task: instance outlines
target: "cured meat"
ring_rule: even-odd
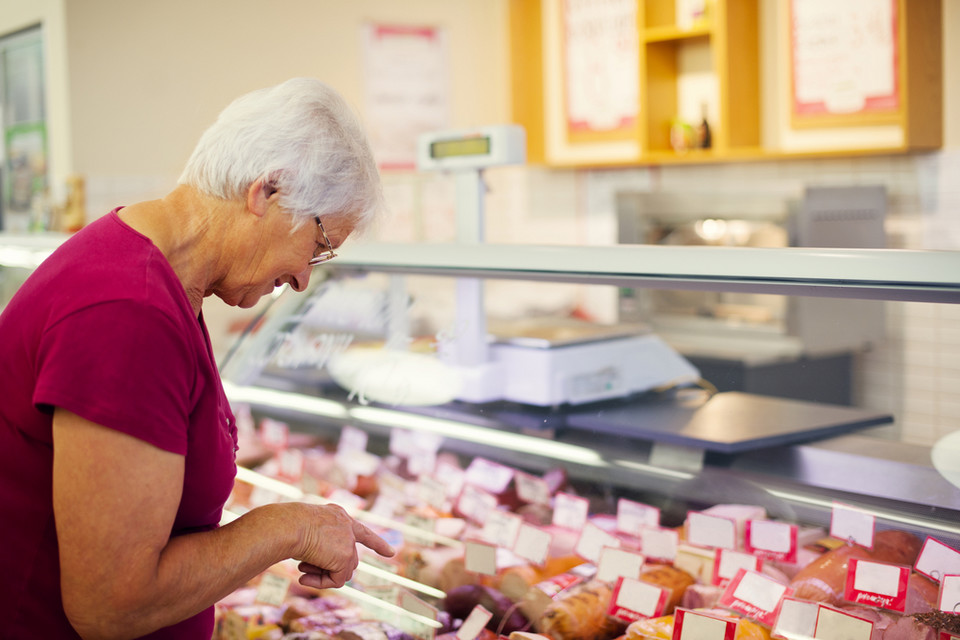
[[[555,640],[611,640],[622,634],[626,626],[623,622],[606,614],[612,595],[611,587],[603,581],[591,580],[571,587],[557,595],[557,599],[548,606],[537,623],[537,630]]]

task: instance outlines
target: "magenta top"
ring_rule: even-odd
[[[82,229],[45,260],[18,290],[0,317],[0,520],[3,530],[0,546],[0,627],[11,637],[78,638],[64,614],[60,592],[58,548],[52,508],[52,407],[59,406],[95,423],[134,436],[157,447],[185,457],[184,487],[171,536],[217,527],[235,476],[236,426],[221,384],[203,318],[195,316],[183,287],[162,253],[147,238],[124,223],[117,214],[118,209]],[[213,627],[213,607],[191,618],[147,637],[210,639]]]

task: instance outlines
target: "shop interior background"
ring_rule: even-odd
[[[196,139],[223,106],[238,94],[300,75],[317,76],[338,89],[364,115],[363,30],[370,22],[442,28],[447,43],[448,125],[459,128],[510,121],[507,15],[510,0],[354,0],[287,0],[282,3],[241,0],[130,2],[123,0],[0,0],[0,34],[16,33],[40,23],[43,31],[48,177],[53,199],[64,200],[68,175],[85,177],[88,216],[96,217],[119,205],[161,196],[171,189]],[[530,165],[488,171],[487,241],[501,243],[612,244],[618,239],[617,200],[619,193],[688,193],[730,199],[759,197],[784,202],[798,201],[808,186],[884,184],[889,198],[885,229],[890,248],[960,250],[960,2],[943,1],[944,145],[935,153],[601,169],[559,169]],[[902,441],[929,445],[960,425],[960,308],[953,305],[883,302],[885,339],[856,356],[854,404],[894,412]],[[386,221],[371,235],[378,241],[403,242],[451,241],[454,237],[453,185],[448,177],[402,169],[383,171],[389,209]],[[576,307],[602,322],[617,320],[618,292],[605,287],[559,287],[537,306]],[[788,0],[762,0],[763,101],[777,101],[777,18]],[[211,299],[204,307],[219,352],[223,350],[236,316]],[[515,284],[496,296],[495,308],[516,315],[532,312],[530,290]]]

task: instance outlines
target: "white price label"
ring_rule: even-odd
[[[519,515],[495,509],[489,511],[481,534],[482,538],[490,543],[501,547],[512,548],[517,538],[523,520]]]
[[[721,585],[734,578],[740,569],[744,569],[750,571],[759,571],[761,567],[760,559],[751,554],[728,549],[719,549],[715,559],[715,566],[713,576],[713,583],[716,585]]]
[[[459,510],[463,515],[472,520],[479,523],[484,522],[489,512],[496,509],[497,503],[496,497],[472,485],[465,485],[462,490],[457,504]]]
[[[287,424],[267,418],[261,420],[260,429],[260,437],[261,441],[266,448],[277,451],[282,450],[287,448],[289,440],[289,428]]]
[[[285,577],[269,572],[263,575],[257,588],[255,599],[258,602],[274,606],[279,606],[283,604],[292,581]]]
[[[434,476],[440,483],[446,487],[446,495],[451,498],[457,497],[460,493],[464,485],[465,472],[458,467],[447,462],[438,462],[435,468]]]
[[[523,501],[528,503],[549,505],[550,500],[550,491],[546,482],[541,478],[520,472],[516,472],[514,477],[518,497]]]
[[[644,529],[640,530],[641,548],[647,558],[668,562],[672,562],[676,556],[679,542],[679,535],[677,531],[671,529],[658,528],[654,529]]]
[[[942,611],[953,613],[960,613],[960,575],[944,575],[941,581],[941,585],[938,602],[938,608]]]
[[[418,486],[418,495],[422,501],[440,511],[445,510],[447,499],[446,486],[435,478],[427,475],[423,475],[419,477]]]
[[[735,636],[737,621],[698,613],[690,610],[676,609],[673,640],[733,640]]]
[[[481,605],[477,604],[459,628],[455,635],[456,640],[474,640],[478,637],[492,617],[492,613]]]
[[[645,562],[645,556],[640,553],[608,546],[601,549],[596,577],[600,580],[613,583],[620,577],[635,579],[639,577]]]
[[[814,637],[819,605],[815,602],[786,597],[782,601],[776,623],[773,628],[773,637],[784,638],[791,640],[798,640]]]
[[[469,484],[479,487],[490,493],[497,495],[502,493],[506,490],[514,476],[514,470],[503,465],[481,458],[474,458],[466,471],[465,481]]]
[[[818,640],[871,640],[874,624],[868,620],[851,615],[824,605],[819,605],[817,620],[814,634],[814,638]]]
[[[537,565],[543,565],[547,558],[552,539],[552,534],[537,527],[522,522],[513,551],[519,556],[528,560]]]
[[[368,443],[368,434],[364,431],[355,427],[350,426],[346,426],[341,429],[337,451],[338,453],[353,452],[358,451],[362,452],[366,451]]]
[[[637,536],[641,529],[660,527],[660,509],[641,503],[620,498],[617,507],[617,530]]]
[[[497,548],[493,545],[477,541],[467,541],[465,544],[465,556],[464,561],[466,570],[472,572],[487,575],[496,575],[496,568]]]
[[[587,520],[589,503],[585,498],[562,492],[558,492],[555,496],[552,523],[556,526],[577,531],[582,530],[585,525]]]
[[[614,536],[608,533],[593,523],[588,522],[583,528],[580,536],[575,546],[575,553],[593,563],[598,563],[601,552],[605,547],[612,547],[616,548],[621,545],[620,540]]]
[[[670,596],[670,590],[656,585],[629,578],[621,578],[616,583],[611,599],[611,605],[608,610],[608,614],[625,621],[631,622],[646,617],[656,617],[662,615],[667,602]]]
[[[688,512],[686,524],[687,528],[687,541],[691,544],[705,547],[729,549],[737,549],[737,526],[736,521],[730,518],[711,515],[700,512]]]
[[[933,538],[928,536],[915,563],[916,571],[938,582],[945,574],[960,574],[960,552],[948,546]]]
[[[842,540],[854,542],[872,550],[875,525],[875,516],[858,508],[833,502],[830,533],[831,536]]]

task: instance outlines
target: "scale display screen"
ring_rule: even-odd
[[[489,155],[491,150],[491,138],[488,136],[477,136],[465,138],[454,138],[442,140],[437,140],[430,143],[430,157],[436,159],[453,157]]]

